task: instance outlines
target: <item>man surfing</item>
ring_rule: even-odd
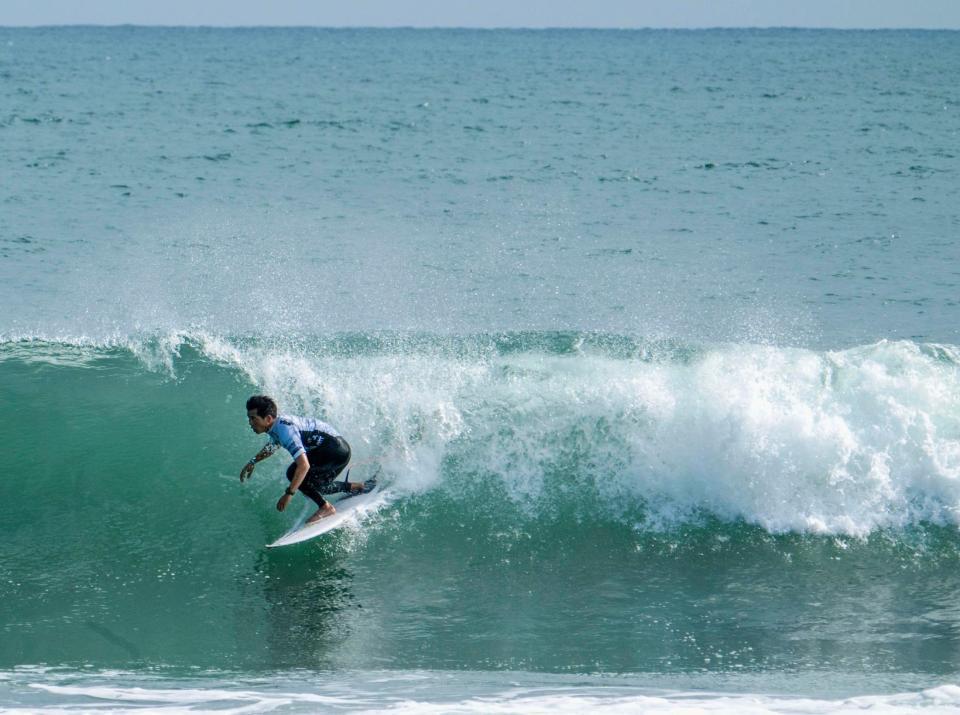
[[[269,457],[281,447],[287,450],[293,459],[286,472],[290,485],[277,503],[277,510],[283,512],[293,496],[299,490],[320,507],[306,522],[313,523],[336,513],[336,508],[322,495],[339,492],[356,493],[369,491],[375,486],[371,483],[333,482],[351,460],[350,444],[330,425],[314,418],[278,414],[277,403],[266,395],[253,395],[246,403],[248,422],[255,433],[268,435],[270,440],[243,468],[240,474],[241,483],[251,477],[257,462]]]

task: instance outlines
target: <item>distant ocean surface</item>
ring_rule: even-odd
[[[528,31],[116,28],[0,28],[0,396],[7,424],[0,441],[0,709],[10,712],[672,712],[960,712],[960,83],[960,33],[917,31]],[[275,512],[287,460],[275,455],[243,486],[238,471],[263,443],[247,428],[243,401],[255,391],[275,395],[284,410],[327,418],[352,442],[358,476],[379,472],[390,499],[362,525],[293,548],[264,550],[306,506]]]

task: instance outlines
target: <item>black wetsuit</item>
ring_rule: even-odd
[[[296,471],[296,461],[301,454],[306,454],[310,466],[306,476],[298,490],[322,507],[327,503],[322,495],[342,491],[341,486],[332,484],[334,480],[350,462],[351,452],[349,444],[332,426],[319,420],[290,415],[280,415],[267,433],[272,442],[286,449],[294,460],[287,469],[287,478],[291,483]]]
[[[324,440],[320,446],[307,450],[306,455],[310,465],[306,476],[299,486],[299,491],[322,507],[327,503],[322,495],[343,491],[340,485],[335,485],[334,480],[349,463],[351,456],[350,445],[341,437],[331,437]],[[288,481],[293,481],[297,465],[295,461],[288,466],[286,474]]]

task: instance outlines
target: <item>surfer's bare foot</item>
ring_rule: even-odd
[[[321,519],[331,516],[336,513],[336,508],[330,503],[328,502],[311,516],[306,523],[309,524],[315,523]]]

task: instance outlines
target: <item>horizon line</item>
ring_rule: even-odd
[[[631,26],[501,25],[362,25],[266,24],[189,24],[135,23],[125,22],[121,23],[59,23],[0,25],[0,29],[5,29],[124,28],[163,29],[306,29],[329,30],[406,30],[429,31],[447,30],[504,31],[685,31],[691,32],[737,30],[782,30],[805,31],[868,32],[902,31],[949,32],[960,32],[960,27],[887,26],[767,25],[715,25],[693,26]]]

